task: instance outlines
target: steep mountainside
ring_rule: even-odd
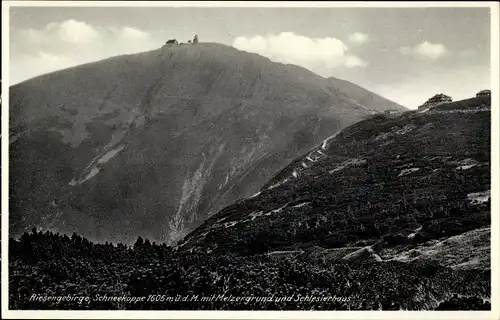
[[[129,242],[141,235],[159,241],[176,241],[207,217],[237,200],[255,193],[280,169],[332,133],[373,113],[358,102],[371,93],[362,90],[359,97],[350,95],[348,88],[336,88],[330,81],[299,67],[274,63],[263,57],[218,44],[202,43],[194,45],[176,45],[138,54],[116,57],[37,77],[10,88],[10,231],[15,236],[34,225],[56,231],[77,232],[91,239]],[[402,108],[396,104],[384,101],[376,110]]]
[[[454,268],[489,268],[490,182],[490,98],[474,98],[423,110],[406,112],[395,116],[377,115],[353,125],[328,139],[291,163],[266,184],[258,194],[227,207],[212,217],[188,236],[179,246],[179,250],[194,252],[232,252],[238,255],[272,253],[287,256],[301,254],[308,250],[325,259],[356,259],[366,256],[376,261],[432,259]]]
[[[357,103],[370,109],[376,111],[383,111],[391,108],[395,110],[406,111],[406,108],[399,105],[396,105],[391,101],[348,81],[331,77],[327,80],[329,80],[333,91],[345,96],[355,103]]]

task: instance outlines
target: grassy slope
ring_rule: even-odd
[[[490,224],[489,201],[474,204],[467,195],[474,193],[488,191],[490,187],[490,112],[476,109],[486,100],[473,98],[468,108],[477,112],[452,112],[453,105],[446,106],[447,113],[442,113],[439,108],[423,113],[413,111],[394,117],[378,115],[349,127],[329,141],[322,158],[304,168],[300,164],[305,158],[298,159],[280,173],[270,184],[288,177],[288,181],[274,188],[264,190],[258,195],[225,208],[186,238],[183,248],[222,251],[228,250],[241,254],[293,249],[316,245],[327,248],[373,243],[381,239],[397,244],[415,230],[421,228],[413,243],[455,235]],[[293,179],[291,173],[295,170],[299,176]],[[471,163],[475,165],[461,167]]]
[[[399,105],[395,105],[389,100],[348,81],[331,77],[327,79],[331,82],[332,91],[333,89],[353,99],[357,102],[373,110],[380,111],[385,111],[389,105],[392,109],[402,111],[407,111],[407,109]]]

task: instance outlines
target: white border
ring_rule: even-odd
[[[393,1],[317,1],[313,2],[307,1],[3,1],[2,4],[6,3],[9,7],[14,6],[51,7],[151,7],[268,7],[321,8],[342,7],[361,8],[359,7],[374,8],[384,7],[388,8],[395,7],[415,8],[426,7],[495,7],[496,2],[490,1]]]
[[[2,167],[2,213],[1,220],[3,228],[1,241],[2,249],[2,262],[1,295],[2,318],[17,319],[131,319],[173,319],[215,319],[301,319],[305,318],[326,319],[338,318],[343,319],[462,319],[500,319],[500,304],[493,301],[500,301],[499,283],[500,273],[498,262],[500,254],[499,241],[500,220],[498,215],[500,188],[498,179],[499,175],[499,101],[500,75],[499,58],[499,4],[494,2],[363,2],[289,2],[203,1],[164,2],[132,1],[3,1],[2,8],[2,100],[4,106],[9,104],[9,8],[13,6],[56,7],[78,6],[83,7],[266,7],[345,7],[357,8],[361,7],[376,8],[384,7],[388,8],[451,7],[489,7],[491,11],[491,88],[493,92],[492,98],[491,151],[491,183],[492,239],[491,253],[492,263],[491,273],[492,277],[492,310],[471,312],[401,311],[253,311],[17,311],[7,310],[8,292],[8,278],[7,274],[8,264],[8,171],[8,108],[2,107]]]

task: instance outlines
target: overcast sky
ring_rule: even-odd
[[[258,53],[276,61],[301,65],[324,77],[332,76],[351,81],[410,108],[415,108],[436,93],[445,93],[457,100],[473,96],[479,90],[490,87],[490,8],[186,8],[106,8],[76,7],[24,8],[11,8],[10,21],[10,80],[13,84],[44,73],[120,54],[144,51],[160,47],[167,39],[174,38],[186,42],[198,33],[200,42],[219,42],[244,50]]]

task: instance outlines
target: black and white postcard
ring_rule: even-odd
[[[2,3],[2,318],[340,318],[498,319],[498,232],[499,6],[497,2],[180,2],[7,1]]]

